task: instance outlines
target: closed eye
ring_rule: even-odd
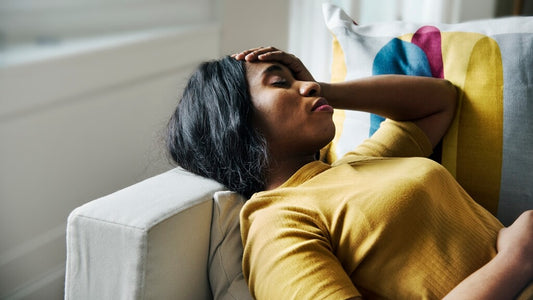
[[[275,87],[287,87],[289,86],[289,82],[285,78],[276,76],[272,78],[271,77],[271,82],[270,84]]]
[[[272,83],[273,86],[281,87],[285,87],[288,86],[288,82],[283,80],[284,81],[277,81]]]
[[[272,64],[265,69],[262,73],[262,76],[265,83],[266,84],[273,87],[283,88],[287,88],[291,86],[293,79],[292,74],[287,67],[279,64]]]

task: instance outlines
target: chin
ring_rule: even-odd
[[[336,129],[334,125],[332,125],[331,129],[327,130],[329,131],[327,135],[327,138],[326,145],[331,142],[334,138],[336,133]]]

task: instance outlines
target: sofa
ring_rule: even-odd
[[[112,194],[88,203],[74,210],[69,216],[67,232],[67,260],[65,290],[65,299],[212,299],[207,273],[207,266],[213,205],[213,194],[223,188],[220,184],[191,174],[179,168],[175,168]]]
[[[533,113],[533,75],[533,18],[489,20],[451,25],[433,24],[394,23],[359,26],[337,7],[327,4],[324,8],[325,21],[333,36],[332,82],[389,73],[448,78],[463,91],[455,120],[440,147],[436,159],[446,167],[470,194],[507,225],[523,210],[533,208],[533,124],[531,117]],[[241,246],[239,232],[238,213],[244,199],[215,182],[192,174],[178,167],[86,204],[74,210],[68,218],[65,299],[250,299],[240,269]],[[332,143],[323,152],[325,160],[333,161],[369,135],[380,122],[379,117],[351,112],[335,111],[334,118],[338,131]]]

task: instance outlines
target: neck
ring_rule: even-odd
[[[309,156],[305,156],[272,160],[270,166],[265,187],[265,190],[271,190],[277,188],[290,178],[294,173],[306,164],[316,160],[314,154]]]

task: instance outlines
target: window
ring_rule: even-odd
[[[216,19],[214,0],[0,0],[0,47],[4,48],[8,46],[24,44],[36,44],[47,45],[60,43],[62,40],[83,37],[93,37],[117,33],[187,25],[193,25]]]

